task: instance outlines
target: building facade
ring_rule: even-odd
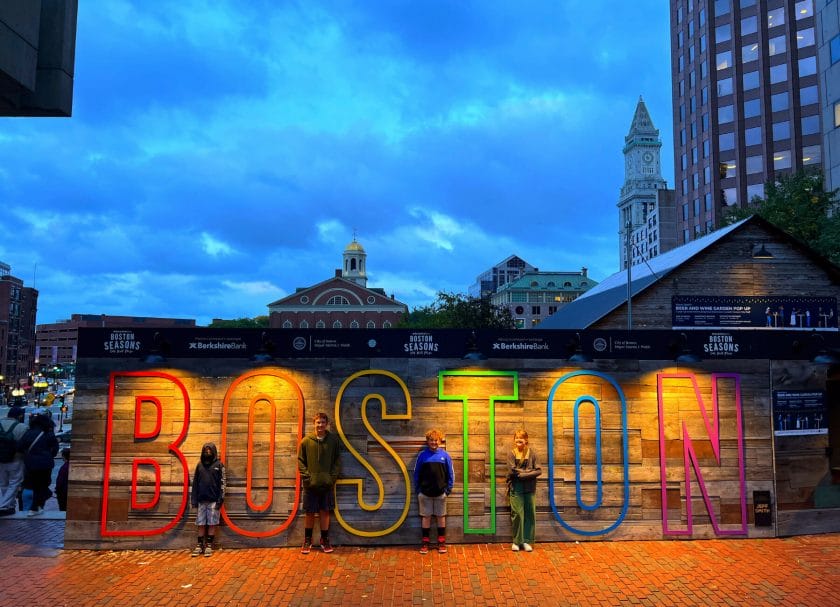
[[[792,172],[807,167],[822,167],[819,76],[817,66],[816,25],[813,0],[672,0],[670,4],[675,183],[679,244],[686,243],[717,227],[726,206],[746,206],[755,196],[764,197],[764,183],[773,180],[777,174]]]
[[[309,287],[300,287],[292,294],[268,305],[269,323],[270,328],[319,328],[391,328],[396,326],[409,310],[405,304],[386,294],[383,288],[367,288],[366,251],[355,239],[345,247],[342,257],[342,268],[336,270],[333,277]]]
[[[515,255],[510,256],[483,272],[476,278],[476,282],[468,288],[469,297],[480,298],[488,297],[501,287],[520,278],[527,273],[536,273],[540,270]]]
[[[35,351],[35,320],[37,309],[38,291],[33,288],[25,287],[22,280],[11,275],[11,269],[9,265],[0,262],[0,377],[0,389],[3,393],[0,400],[5,401],[9,391],[14,387],[28,385],[28,379],[34,369]]]
[[[582,268],[580,272],[534,272],[526,274],[520,278],[503,285],[489,297],[493,305],[509,309],[514,319],[516,328],[532,328],[586,291],[598,283],[588,276],[587,268]]]
[[[840,189],[840,7],[835,0],[815,0],[816,14],[816,33],[818,54],[819,84],[822,94],[823,166],[826,190]]]
[[[623,150],[625,160],[625,179],[617,205],[619,210],[619,250],[620,268],[627,268],[628,256],[632,266],[676,247],[675,202],[672,190],[668,190],[661,173],[661,151],[662,143],[644,102],[640,96]]]
[[[69,320],[54,323],[38,325],[36,335],[36,368],[40,370],[57,365],[67,365],[75,362],[77,357],[78,334],[79,328],[88,327],[113,328],[163,328],[196,327],[196,319],[124,316],[116,316],[101,314],[73,314]]]

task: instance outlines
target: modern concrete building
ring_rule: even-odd
[[[579,272],[530,272],[513,281],[500,286],[496,292],[490,295],[490,300],[493,305],[510,309],[516,328],[532,328],[538,326],[542,320],[552,315],[565,305],[598,283],[589,277],[586,267]]]
[[[28,379],[34,370],[35,350],[35,320],[37,308],[38,291],[30,287],[25,287],[22,280],[11,275],[11,267],[7,264],[0,262],[0,377],[0,389],[4,398],[12,388],[28,385]]]
[[[4,0],[0,5],[0,116],[70,116],[72,111],[76,29],[77,25],[78,0]]]
[[[502,286],[518,279],[527,273],[535,273],[540,270],[515,255],[510,256],[483,272],[476,278],[476,282],[468,288],[469,297],[480,298],[488,297]]]
[[[627,268],[628,255],[633,266],[676,246],[675,201],[673,190],[668,190],[661,173],[661,151],[662,143],[644,102],[640,96],[623,150],[625,160],[625,179],[617,205],[619,210],[619,250],[620,268]]]
[[[816,25],[813,0],[672,0],[670,4],[675,182],[679,244],[686,243],[717,227],[724,208],[733,205],[744,206],[756,196],[764,196],[764,184],[781,172],[791,172],[809,166],[820,167],[823,159]]]
[[[309,287],[298,287],[294,293],[268,305],[270,328],[394,328],[409,310],[405,304],[386,294],[384,288],[367,288],[366,253],[362,245],[355,239],[345,247],[342,257],[342,269],[336,269],[333,277]]]
[[[840,189],[840,3],[834,0],[816,0],[816,34],[818,54],[819,84],[822,95],[823,168],[826,190]]]
[[[79,328],[88,327],[115,328],[163,328],[196,327],[195,319],[162,318],[156,317],[116,316],[101,314],[73,314],[69,320],[54,323],[38,325],[36,335],[36,365],[38,370],[56,365],[66,365],[76,361]]]

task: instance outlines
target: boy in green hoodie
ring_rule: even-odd
[[[311,550],[315,513],[319,514],[320,546],[325,553],[333,552],[329,537],[330,515],[335,506],[334,487],[340,472],[340,437],[328,431],[329,419],[325,413],[319,412],[313,418],[314,432],[303,438],[298,448],[298,464],[303,490],[303,505],[305,516],[305,537],[301,552],[308,555]]]

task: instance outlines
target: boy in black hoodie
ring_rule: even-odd
[[[192,507],[197,508],[196,515],[196,523],[198,530],[198,543],[191,553],[194,558],[200,555],[207,557],[212,556],[215,531],[220,519],[220,509],[224,501],[226,482],[225,468],[218,457],[218,453],[214,443],[208,442],[202,447],[201,460],[196,467],[194,475],[192,491]]]

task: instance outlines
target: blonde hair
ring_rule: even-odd
[[[431,429],[426,432],[425,437],[426,440],[435,439],[439,441],[443,441],[444,437],[443,433],[437,429]]]
[[[525,439],[526,443],[527,444],[529,440],[528,432],[523,429],[521,429],[514,432],[514,440],[515,440],[520,437]]]

